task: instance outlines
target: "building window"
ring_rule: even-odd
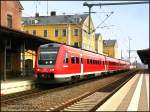
[[[8,28],[12,28],[12,16],[11,15],[7,15],[7,24]]]
[[[74,29],[74,36],[78,36],[79,31],[77,30],[79,29]]]
[[[55,37],[58,37],[58,29],[55,29]]]
[[[6,55],[6,70],[11,70],[11,55],[12,54],[8,53]]]
[[[33,35],[36,35],[36,30],[33,30]]]
[[[64,36],[65,38],[66,34],[66,29],[63,29],[62,32],[62,36]]]
[[[35,20],[31,20],[31,23],[34,24],[35,24]]]
[[[44,30],[44,37],[48,37],[48,34],[47,30]]]
[[[78,48],[79,46],[78,47],[78,42],[76,42],[73,44],[75,45],[73,46]]]
[[[29,33],[29,31],[27,30],[24,32]]]

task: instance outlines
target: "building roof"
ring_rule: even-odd
[[[115,45],[117,42],[117,40],[103,40],[103,43],[104,47],[111,47],[115,46]]]
[[[95,38],[99,38],[101,35],[101,33],[96,33],[95,36]]]
[[[25,10],[24,9],[21,3],[19,2],[21,1],[17,1],[17,2],[19,5],[21,10]]]
[[[23,25],[31,25],[35,24],[39,25],[54,24],[62,24],[71,23],[75,24],[79,23],[83,23],[88,16],[88,14],[84,14],[82,15],[60,15],[46,16],[29,17],[22,17]]]
[[[101,34],[100,33],[96,33],[95,36],[95,38],[99,38],[99,37]]]

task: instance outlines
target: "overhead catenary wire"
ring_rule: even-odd
[[[115,12],[111,12],[111,14],[106,16],[106,18],[94,29],[91,33],[95,32],[96,30],[96,29],[100,28],[100,27],[111,15]]]

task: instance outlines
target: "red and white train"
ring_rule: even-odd
[[[36,57],[35,66],[34,70],[36,78],[39,83],[58,83],[75,80],[79,79],[83,79],[88,77],[101,75],[102,72],[110,72],[114,71],[123,70],[129,69],[129,65],[130,66],[128,62],[118,59],[113,58],[100,54],[99,54],[85,50],[71,47],[66,45],[58,44],[54,43],[50,43],[50,44],[41,45],[38,49],[36,53]]]

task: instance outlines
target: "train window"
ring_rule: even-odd
[[[64,57],[64,63],[67,64],[68,62],[68,53],[66,53]]]
[[[109,60],[108,64],[111,65],[112,64]]]
[[[83,58],[81,58],[81,63],[83,63]]]
[[[87,64],[91,63],[90,62],[88,58],[87,60]]]
[[[106,61],[105,64],[108,65],[108,61]]]
[[[76,57],[76,64],[79,64],[79,59],[80,58]]]
[[[93,64],[95,64],[95,60],[91,60],[93,61]]]
[[[73,63],[74,65],[75,61],[75,57],[71,57],[71,63]]]
[[[92,59],[90,59],[90,64],[92,64]]]

